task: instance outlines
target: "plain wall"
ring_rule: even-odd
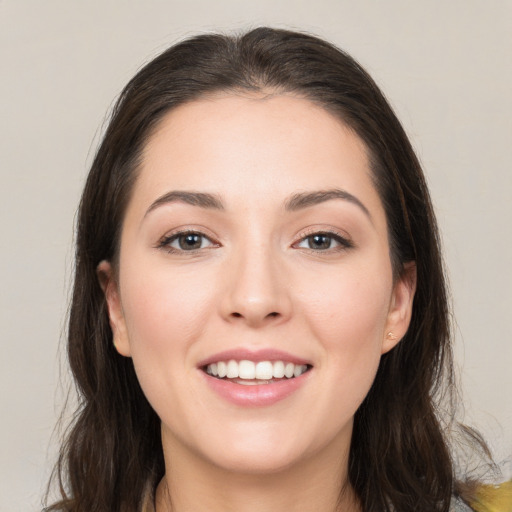
[[[400,117],[424,165],[438,215],[451,280],[457,330],[456,354],[464,393],[468,421],[480,427],[501,459],[512,453],[512,226],[512,1],[426,1],[260,0],[251,3],[238,0],[136,1],[0,0],[0,336],[1,342],[0,509],[14,512],[38,509],[57,443],[50,441],[69,381],[59,341],[64,331],[72,268],[73,221],[83,182],[102,129],[105,114],[122,87],[143,63],[180,38],[200,32],[252,27],[263,24],[306,30],[331,40],[357,58],[377,80]]]

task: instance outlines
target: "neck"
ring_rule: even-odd
[[[291,467],[270,473],[242,473],[223,469],[213,465],[209,462],[190,454],[186,457],[180,457],[174,452],[172,460],[166,460],[166,474],[158,487],[156,497],[156,512],[202,512],[206,509],[210,512],[268,512],[268,510],[287,510],[287,512],[315,512],[319,510],[337,512],[360,512],[360,507],[353,490],[348,483],[347,472],[348,451],[333,458],[331,453],[317,454],[296,467]]]

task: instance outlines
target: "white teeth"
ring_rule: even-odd
[[[256,364],[256,379],[264,380],[268,380],[272,379],[273,375],[273,365],[271,362],[267,361],[261,361]]]
[[[236,361],[232,360],[229,360],[227,364],[227,370],[226,377],[229,378],[238,378],[239,374],[238,365]]]
[[[238,366],[238,371],[240,379],[246,379],[250,380],[255,379],[256,371],[256,366],[254,362],[246,360],[241,360]]]
[[[206,372],[210,375],[217,376],[220,378],[238,379],[250,381],[258,380],[261,383],[267,383],[273,379],[291,378],[300,376],[308,369],[307,365],[295,365],[294,363],[281,361],[260,361],[256,363],[249,360],[242,360],[240,361],[231,360],[227,361],[220,361],[210,364],[206,368]],[[243,384],[250,384],[248,382]]]
[[[294,376],[295,377],[296,377],[300,376],[303,372],[304,371],[302,366],[298,366],[296,365],[293,372]]]
[[[225,362],[220,361],[217,363],[218,377],[221,378],[222,378],[226,376],[227,372],[227,366]]]
[[[283,378],[285,374],[285,367],[284,362],[280,361],[276,361],[273,365],[273,377],[276,378]]]
[[[294,371],[295,365],[292,363],[287,363],[285,366],[285,376],[288,378],[292,378],[294,375]]]

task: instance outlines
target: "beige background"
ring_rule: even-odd
[[[268,24],[307,30],[327,38],[352,53],[375,76],[399,114],[425,166],[442,230],[451,279],[457,325],[457,358],[465,394],[467,418],[481,427],[501,458],[512,453],[512,200],[512,1],[425,1],[261,0],[252,3],[239,0],[138,1],[0,0],[0,331],[1,347],[0,370],[1,407],[0,434],[0,509],[13,512],[39,509],[39,502],[55,448],[51,432],[64,399],[60,382],[67,384],[66,369],[59,375],[59,341],[64,329],[72,263],[73,220],[83,181],[97,143],[106,110],[129,78],[146,61],[174,41],[197,32]]]

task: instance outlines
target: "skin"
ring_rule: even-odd
[[[354,414],[371,387],[381,355],[398,343],[408,329],[415,287],[415,266],[409,265],[401,278],[393,280],[384,210],[371,178],[365,146],[359,138],[339,120],[307,100],[287,95],[219,95],[185,104],[167,114],[149,140],[123,224],[118,272],[105,260],[97,269],[105,293],[117,351],[132,359],[143,390],[162,421],[162,437],[167,473],[157,491],[157,512],[172,510],[168,494],[173,496],[173,511],[267,511],[360,510],[349,485],[344,485],[340,504],[337,499],[345,481]],[[227,402],[208,387],[197,363],[213,354],[233,348],[277,348],[312,362],[306,383],[285,399],[266,407],[242,407]],[[337,197],[288,212],[284,205],[294,194],[335,189],[347,192],[361,203]],[[180,201],[153,203],[170,191],[191,191],[213,194],[223,203],[224,209],[205,208]],[[180,250],[179,240],[168,238],[181,229],[204,233],[201,248],[191,251]],[[313,242],[312,233],[334,233],[321,250]]]

